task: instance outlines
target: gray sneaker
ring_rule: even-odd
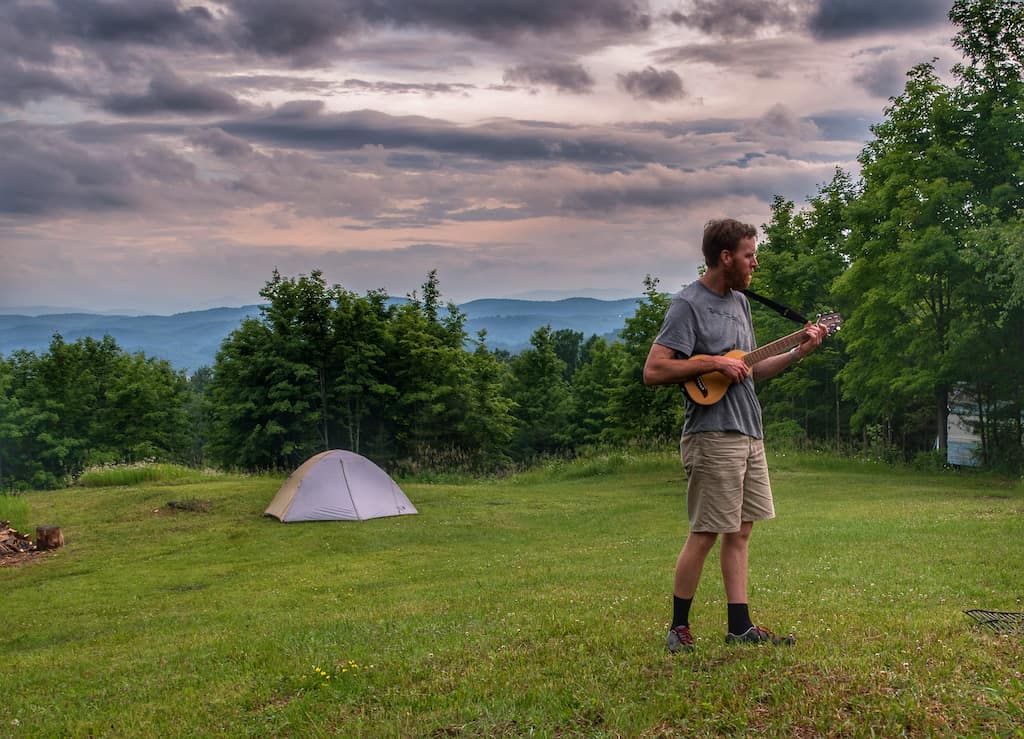
[[[666,640],[666,645],[669,652],[674,654],[683,651],[691,651],[694,647],[694,641],[689,626],[677,626],[669,630]]]
[[[767,643],[776,646],[784,645],[789,646],[794,645],[796,641],[795,637],[791,634],[784,637],[777,637],[772,632],[767,629],[754,625],[744,632],[738,635],[728,632],[725,638],[726,643],[747,643],[758,644]]]

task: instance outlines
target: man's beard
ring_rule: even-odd
[[[727,275],[730,287],[736,290],[741,290],[747,288],[749,284],[749,279],[753,276],[739,268],[734,266],[727,270]]]

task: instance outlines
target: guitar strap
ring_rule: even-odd
[[[753,299],[763,304],[776,311],[784,317],[801,325],[805,325],[809,320],[791,308],[776,302],[753,291],[748,289],[742,289],[741,292]]]

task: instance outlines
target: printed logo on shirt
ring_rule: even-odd
[[[713,314],[727,318],[732,321],[736,323],[741,323],[740,317],[731,312],[720,310],[711,306],[707,307],[708,312]]]

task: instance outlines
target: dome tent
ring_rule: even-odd
[[[276,517],[282,522],[333,520],[359,520],[398,515],[416,514],[417,510],[390,476],[370,460],[353,452],[341,450],[331,450],[313,456],[296,469],[280,488],[263,515]]]

